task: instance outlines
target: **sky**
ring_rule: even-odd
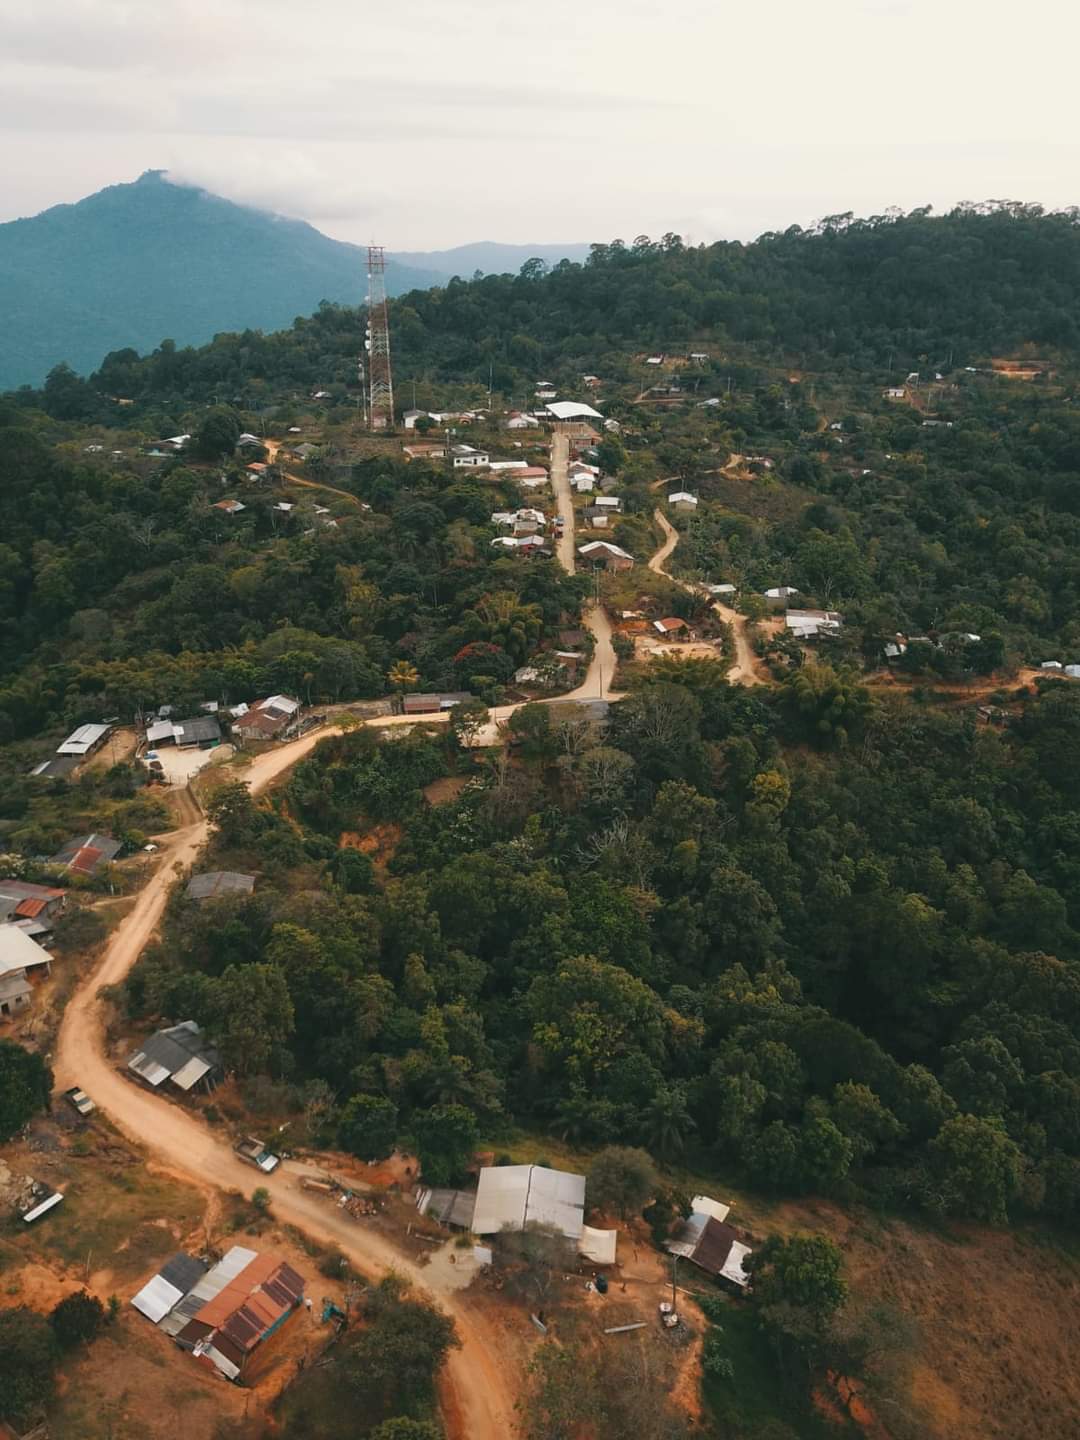
[[[1073,56],[1080,25],[1072,0],[852,0],[443,0],[411,0],[403,7],[366,0],[132,0],[0,0],[0,220],[17,218],[158,168],[227,197],[308,220],[334,237],[413,251],[485,239],[524,243],[599,241],[676,231],[692,242],[752,236],[834,214],[1007,198],[1064,207],[1079,199],[1080,131],[1075,118]]]

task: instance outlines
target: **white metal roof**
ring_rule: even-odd
[[[693,1214],[703,1214],[722,1222],[726,1219],[730,1211],[730,1206],[703,1195],[697,1195],[692,1198],[691,1209]]]
[[[132,1298],[131,1304],[156,1325],[183,1298],[184,1292],[168,1282],[158,1273]]]
[[[581,1255],[599,1264],[614,1264],[616,1258],[617,1230],[601,1230],[585,1225],[582,1230],[578,1248]]]
[[[476,1207],[471,1228],[475,1234],[492,1234],[506,1228],[520,1229],[530,1222],[551,1226],[575,1241],[582,1234],[585,1191],[585,1177],[538,1166],[519,1165],[500,1167],[486,1167],[480,1171]]]
[[[669,503],[680,502],[688,502],[696,505],[698,502],[698,498],[689,492],[683,491],[669,493],[668,497]]]
[[[188,1091],[209,1072],[212,1066],[200,1057],[194,1056],[171,1076],[173,1083],[183,1090]]]
[[[750,1277],[744,1269],[743,1264],[745,1257],[751,1253],[751,1247],[736,1241],[732,1245],[727,1258],[721,1270],[720,1274],[734,1283],[744,1287],[749,1283]]]
[[[49,963],[51,957],[45,950],[34,942],[17,924],[2,924],[0,928],[0,976],[38,965]]]
[[[31,1223],[45,1213],[60,1203],[64,1197],[61,1192],[55,1192],[21,1217],[25,1223]]]
[[[628,552],[611,542],[601,541],[591,541],[579,547],[579,553],[587,555],[597,550],[601,550],[628,559],[633,559]]]
[[[603,419],[602,414],[592,406],[580,402],[564,401],[552,401],[546,407],[549,413],[559,420],[570,420],[580,418],[588,418]]]
[[[102,738],[109,733],[110,726],[102,724],[84,724],[76,729],[58,748],[56,754],[82,755]]]

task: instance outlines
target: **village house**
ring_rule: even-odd
[[[238,514],[247,508],[243,503],[233,498],[229,498],[215,503],[212,508],[230,516]],[[253,473],[259,474],[258,470]]]
[[[284,695],[274,695],[251,706],[236,721],[232,729],[244,739],[257,740],[274,739],[293,724],[300,715],[301,702]]]
[[[517,430],[534,429],[539,427],[539,422],[533,414],[512,410],[504,422],[504,428],[511,430]]]
[[[562,401],[553,401],[546,406],[548,414],[557,421],[563,422],[594,419],[603,421],[601,412],[589,405],[582,402]]]
[[[551,382],[545,381],[538,381],[533,394],[537,400],[550,401],[555,400],[557,393],[557,388]]]
[[[31,1002],[34,981],[48,977],[51,971],[51,956],[18,926],[11,924],[0,924],[0,1019],[10,1018],[28,1007]]]
[[[145,738],[148,746],[158,747],[172,743],[179,748],[211,748],[220,742],[221,730],[218,722],[211,714],[176,722],[170,719],[161,719],[147,726]]]
[[[770,611],[786,611],[791,598],[799,595],[799,590],[792,586],[780,586],[767,589],[763,593]]]
[[[61,889],[31,883],[19,880],[0,880],[0,924],[11,924],[32,936],[46,934],[52,929],[55,919],[66,904],[66,892]]]
[[[106,835],[94,833],[69,839],[48,863],[62,868],[73,874],[88,876],[94,874],[101,866],[114,860],[122,848],[122,842]]]
[[[487,452],[465,444],[458,443],[450,446],[450,454],[453,468],[487,468],[490,463],[490,457]]]
[[[420,420],[429,419],[428,412],[418,409],[409,409],[403,413],[403,427],[408,430],[412,430],[416,428],[417,424]]]
[[[549,482],[548,472],[542,467],[536,466],[528,466],[515,472],[512,478],[517,484],[530,491],[546,487]]]
[[[96,752],[105,742],[112,733],[112,726],[106,723],[81,725],[75,730],[57,747],[56,754],[60,756],[67,756],[82,759]]]
[[[652,621],[654,629],[665,639],[690,640],[694,638],[694,633],[686,621],[677,617],[668,617]]]
[[[698,498],[687,491],[676,491],[668,495],[667,500],[672,509],[678,512],[689,513],[695,512],[698,505]]]
[[[475,1203],[469,1228],[476,1236],[496,1235],[505,1231],[522,1231],[528,1226],[542,1226],[561,1234],[576,1247],[578,1253],[596,1264],[614,1264],[616,1256],[617,1232],[596,1230],[584,1224],[586,1182],[584,1176],[536,1165],[484,1166],[479,1172]]]
[[[604,420],[604,430],[610,433],[617,434],[621,433],[622,429],[621,423],[617,419],[609,418]]]
[[[219,1052],[206,1038],[200,1026],[195,1021],[186,1021],[153,1033],[128,1059],[127,1068],[152,1088],[157,1089],[167,1080],[185,1093],[198,1089],[209,1091],[225,1077]]]
[[[726,1222],[731,1207],[704,1196],[695,1196],[691,1203],[691,1214],[664,1245],[670,1254],[689,1260],[710,1275],[744,1290],[750,1283],[750,1275],[743,1267],[753,1248],[739,1240],[737,1231]]]
[[[578,547],[578,554],[592,566],[614,571],[622,571],[632,569],[634,562],[633,557],[627,552],[611,542],[605,541],[592,541]]]
[[[416,714],[437,713],[450,710],[454,705],[467,701],[473,698],[469,692],[443,692],[439,693],[418,693],[405,696],[403,702],[403,714]]]
[[[222,871],[212,871],[193,876],[185,890],[187,898],[199,901],[218,898],[226,894],[239,894],[248,895],[254,892],[255,876],[238,872]]]
[[[582,508],[581,515],[593,529],[604,529],[608,528],[610,520],[609,512],[595,505],[590,505]]]
[[[235,1245],[213,1266],[184,1253],[174,1256],[131,1300],[134,1307],[204,1366],[235,1382],[239,1380],[252,1353],[282,1326],[304,1301],[304,1279],[283,1260]]]
[[[719,583],[717,584],[708,584],[705,588],[712,597],[722,600],[734,596],[737,592],[737,587],[731,583]]]
[[[836,634],[842,627],[842,618],[839,613],[821,610],[796,610],[788,609],[785,618],[786,629],[800,639],[814,639],[826,634]]]
[[[882,398],[892,401],[903,401],[906,397],[907,391],[905,386],[890,386],[883,390],[882,394]]]

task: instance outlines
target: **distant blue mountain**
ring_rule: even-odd
[[[361,247],[331,239],[308,224],[228,201],[198,188],[170,183],[162,171],[148,171],[133,183],[110,186],[74,204],[55,206],[34,217],[0,224],[0,390],[41,382],[51,367],[64,360],[82,374],[94,371],[108,352],[128,346],[145,353],[168,337],[179,345],[205,343],[217,333],[255,328],[270,331],[289,326],[295,317],[310,314],[322,300],[360,304],[366,294],[366,255]],[[518,268],[533,255],[548,259],[587,252],[587,246],[504,246],[485,242],[440,252],[387,257],[387,287],[391,294],[444,283],[450,275]]]
[[[580,262],[587,258],[590,248],[589,243],[522,245],[485,241],[468,244],[445,250],[426,252],[393,252],[393,258],[402,265],[470,279],[478,269],[485,274],[516,273],[529,258],[541,258],[551,266],[564,259]]]

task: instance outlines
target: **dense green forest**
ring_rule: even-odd
[[[569,383],[587,368],[620,380],[636,372],[627,350],[675,346],[701,337],[859,373],[968,362],[1017,345],[1072,347],[1080,336],[1080,234],[1075,211],[1046,214],[1037,206],[965,206],[939,217],[925,210],[858,219],[848,214],[829,218],[810,231],[797,227],[753,241],[687,247],[677,235],[594,246],[585,264],[529,262],[517,276],[493,275],[400,296],[390,304],[398,380],[435,379],[495,386],[501,393],[525,395],[540,374]],[[200,349],[180,349],[169,339],[143,360],[130,348],[111,353],[91,380],[54,389],[53,410],[67,418],[116,418],[115,395],[151,403],[256,398],[266,386],[354,385],[360,323],[356,311],[330,303],[278,334],[222,334]]]
[[[415,1137],[435,1170],[512,1120],[591,1144],[625,1141],[784,1193],[826,1192],[997,1220],[1027,1210],[1074,1220],[1080,1200],[1080,876],[1077,851],[1080,696],[1058,681],[1007,735],[898,700],[878,704],[848,681],[846,746],[818,723],[845,682],[815,666],[760,698],[724,684],[711,662],[669,662],[641,683],[601,731],[575,715],[533,706],[513,716],[511,755],[475,765],[445,734],[380,742],[367,731],[324,742],[270,808],[255,805],[238,789],[219,798],[216,862],[260,871],[256,895],[199,907],[177,897],[163,943],[145,958],[127,987],[136,1014],[196,1015],[217,1028],[241,1073],[267,1071],[336,1095],[346,1139],[367,1155],[400,1134]],[[384,873],[337,837],[374,824],[399,837]],[[454,803],[429,807],[420,788],[454,767],[472,777]]]

